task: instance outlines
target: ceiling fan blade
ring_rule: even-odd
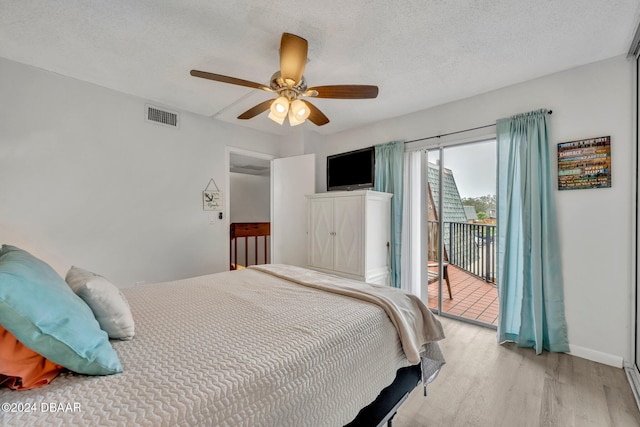
[[[241,79],[207,72],[195,70],[191,70],[190,74],[193,76],[211,80],[225,83],[248,87],[252,88],[259,89],[271,92],[272,90],[268,87],[264,85],[257,83]]]
[[[329,119],[316,107],[308,101],[301,100],[306,104],[310,111],[310,115],[306,118],[316,125],[321,126],[329,123]]]
[[[274,99],[269,99],[255,106],[238,116],[238,119],[250,119],[256,116],[269,109],[271,105],[274,101]]]
[[[378,94],[378,87],[369,85],[331,85],[329,86],[319,86],[310,88],[305,92],[305,96],[312,96],[318,98],[351,99],[367,99],[376,98]]]
[[[283,80],[292,87],[299,83],[303,75],[307,59],[308,45],[307,40],[293,34],[287,33],[283,33],[280,48],[280,70]]]

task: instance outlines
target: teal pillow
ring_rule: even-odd
[[[26,346],[53,362],[77,373],[92,375],[106,375],[122,372],[121,364],[104,331],[102,331],[90,308],[86,304],[49,265],[25,251],[13,246],[3,245],[0,251],[0,324]]]

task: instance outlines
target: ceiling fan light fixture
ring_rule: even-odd
[[[282,125],[289,109],[289,101],[285,96],[280,96],[272,102],[270,108],[270,112],[268,116],[270,119],[279,124]]]
[[[290,111],[289,109],[289,115],[288,113],[290,127],[291,126],[296,126],[305,122],[305,119],[301,119],[297,117],[296,116],[291,109]]]
[[[292,101],[290,109],[297,120],[303,121],[307,119],[310,113],[310,111],[306,104],[300,99],[296,99]]]
[[[289,122],[291,126],[295,126],[305,122],[308,117],[310,113],[310,109],[302,100],[296,99],[291,102],[289,113]]]
[[[195,77],[211,80],[218,82],[267,91],[276,94],[277,98],[264,100],[238,116],[240,120],[250,119],[269,110],[268,118],[282,126],[287,116],[292,126],[304,123],[307,119],[316,126],[322,126],[329,123],[329,118],[310,102],[298,99],[302,97],[310,97],[340,99],[372,99],[378,96],[378,86],[353,84],[347,85],[333,85],[308,87],[304,74],[305,67],[308,61],[308,41],[301,37],[290,33],[283,33],[280,45],[280,69],[273,73],[268,86],[255,82],[219,74],[196,70],[191,70],[190,74]]]
[[[277,123],[281,125],[282,125],[286,116],[286,115],[281,117],[274,114],[272,113],[274,112],[270,112],[268,116],[268,118]]]

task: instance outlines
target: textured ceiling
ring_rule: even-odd
[[[271,96],[266,92],[190,77],[189,70],[197,69],[268,84],[271,74],[279,68],[278,48],[282,32],[291,32],[309,40],[309,61],[304,75],[310,86],[341,84],[376,84],[381,92],[375,100],[343,100],[317,99],[312,102],[332,120],[321,128],[309,123],[301,125],[325,135],[474,95],[580,65],[627,53],[640,18],[639,0],[440,0],[384,1],[374,0],[326,1],[118,0],[102,1],[72,0],[0,0],[0,56],[143,98],[154,103],[277,134],[286,134],[291,127],[274,124],[263,114],[247,122],[235,119],[240,113]]]

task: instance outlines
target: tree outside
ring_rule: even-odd
[[[478,220],[483,221],[490,219],[495,219],[496,203],[496,196],[491,194],[478,197],[472,197],[462,198],[462,202],[464,206],[474,206],[478,217]]]

